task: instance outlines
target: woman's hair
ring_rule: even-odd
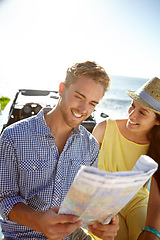
[[[85,76],[91,78],[98,83],[99,83],[103,86],[104,92],[105,93],[108,89],[110,85],[110,79],[104,68],[97,64],[96,62],[92,61],[85,61],[87,62],[77,63],[67,69],[66,77],[64,82],[67,88],[70,84],[74,83],[79,77]]]
[[[160,125],[155,125],[151,130],[148,136],[149,141],[150,141],[149,147],[147,153],[147,155],[154,159],[160,166]],[[159,169],[155,172],[154,177],[156,179],[159,189],[160,192],[160,167],[157,168]],[[160,115],[156,113],[155,113],[156,114],[156,118],[160,123]]]

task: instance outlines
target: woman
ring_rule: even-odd
[[[160,161],[160,79],[154,78],[145,83],[137,92],[127,91],[128,95],[132,98],[132,101],[128,111],[128,119],[115,120],[109,119],[98,124],[93,131],[93,134],[99,143],[100,147],[99,160],[99,169],[113,172],[118,171],[131,171],[140,155],[147,154],[157,161]],[[136,240],[141,232],[141,228],[144,227],[146,219],[149,193],[145,185],[138,192],[123,209],[119,213],[120,230],[119,230],[115,240]]]
[[[160,168],[158,168],[158,170],[154,175],[152,179],[150,191],[149,201],[148,205],[147,216],[145,227],[142,228],[142,232],[139,237],[138,240],[155,240],[160,239]],[[159,146],[160,140],[160,131],[159,127],[156,127],[151,130],[150,137],[149,136],[150,141],[149,150],[148,148],[147,154],[159,163],[160,163],[160,150]],[[160,86],[158,84],[157,86],[157,95],[159,100],[160,96],[159,90]],[[157,112],[156,113],[157,119],[160,119],[160,115],[159,111]]]

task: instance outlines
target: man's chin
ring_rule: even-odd
[[[83,121],[72,123],[74,122],[68,123],[69,128],[70,127],[72,128],[76,128],[85,120],[81,120]]]

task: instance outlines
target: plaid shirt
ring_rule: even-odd
[[[14,205],[19,202],[23,202],[33,209],[40,211],[45,211],[52,207],[60,205],[68,191],[81,165],[88,165],[97,166],[99,147],[97,142],[93,136],[81,125],[72,131],[60,156],[54,141],[54,136],[47,125],[44,119],[43,108],[37,115],[14,124],[5,129],[0,140],[0,213],[3,219],[1,222],[2,231],[7,239],[47,239],[44,235],[29,228],[8,220],[8,215]]]

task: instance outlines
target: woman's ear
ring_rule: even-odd
[[[60,95],[62,98],[63,91],[64,93],[65,85],[62,81],[59,85],[59,97]]]
[[[154,125],[158,125],[159,126],[160,125],[160,121],[156,121],[158,122]]]

